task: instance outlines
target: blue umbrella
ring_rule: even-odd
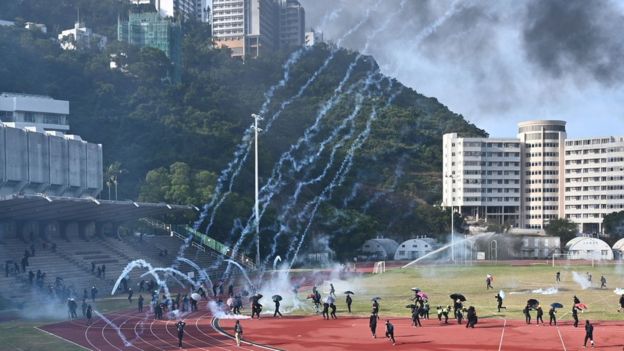
[[[554,303],[553,304],[552,302],[551,307],[556,308],[561,308],[565,307],[560,303],[556,302]]]

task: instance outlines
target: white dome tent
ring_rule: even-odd
[[[624,259],[624,238],[622,238],[615,243],[612,248],[615,258],[620,260]]]
[[[567,242],[565,249],[568,254],[569,259],[594,260],[613,260],[614,256],[611,248],[605,241],[592,237],[577,237]]]
[[[378,259],[383,260],[391,260],[393,259],[398,246],[398,244],[395,240],[384,238],[368,239],[363,245],[361,249],[362,254],[368,258]]]
[[[430,252],[434,250],[431,240],[420,238],[410,239],[403,242],[399,245],[394,256],[394,260],[413,260],[423,256]]]

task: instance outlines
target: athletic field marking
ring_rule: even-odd
[[[82,349],[90,351],[91,350],[77,343],[60,336],[47,331],[39,328],[38,327],[34,327],[34,329],[36,329],[44,333],[52,336],[66,342],[78,347]]]
[[[506,324],[507,320],[505,319],[504,318],[504,322],[500,339],[498,351],[501,351],[502,347],[503,340]]]
[[[213,317],[211,323],[212,328],[220,334],[230,339],[234,339],[236,338],[232,335],[226,332],[220,327],[219,323],[219,319],[215,317]],[[262,349],[273,351],[284,351],[281,349],[275,348],[270,346],[256,343],[250,341],[242,340],[241,339],[241,344],[245,343]]]
[[[567,351],[567,349],[564,342],[561,334],[560,331],[559,327],[557,326],[556,328],[560,339],[562,344],[563,348],[564,351]]]

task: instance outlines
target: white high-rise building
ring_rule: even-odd
[[[204,22],[208,22],[210,13],[208,5],[208,0],[131,0],[131,2],[137,5],[152,4],[162,17],[167,17],[182,18],[188,20],[193,19]]]
[[[94,33],[91,29],[86,27],[84,24],[77,21],[74,26],[74,28],[62,31],[58,36],[59,43],[64,50],[69,50],[86,49],[91,48],[92,45],[95,45],[101,50],[105,48],[108,40],[106,36],[101,35]]]
[[[470,221],[485,221],[510,225],[517,228],[534,229],[543,229],[550,219],[567,218],[579,225],[579,231],[586,233],[602,232],[602,219],[606,214],[624,210],[624,137],[611,137],[567,140],[565,121],[537,120],[520,123],[518,137],[514,139],[486,138],[463,138],[454,133],[443,135],[443,206],[448,207],[452,206]]]
[[[231,49],[233,57],[257,57],[264,52],[268,52],[287,47],[304,45],[305,39],[305,11],[298,1],[294,0],[212,0],[212,31],[214,42],[217,47],[225,46]]]

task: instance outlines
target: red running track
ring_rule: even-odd
[[[441,325],[437,320],[425,320],[422,328],[411,327],[411,321],[405,318],[390,319],[395,326],[396,347],[384,338],[385,318],[378,322],[377,339],[373,339],[368,328],[368,318],[358,318],[340,317],[336,320],[324,320],[318,316],[295,316],[278,319],[264,317],[260,320],[242,320],[245,340],[258,345],[245,343],[238,349],[231,337],[234,320],[215,320],[204,310],[187,316],[184,342],[185,350],[259,350],[263,349],[340,351],[345,350],[411,350],[418,349],[436,351],[457,350],[562,351],[583,349],[584,327],[574,328],[569,321],[559,323],[559,327],[527,325],[521,320],[480,319],[475,329],[466,329],[464,325],[451,324]],[[99,318],[90,327],[80,320],[48,325],[40,328],[55,335],[92,350],[151,350],[156,351],[178,349],[175,325],[175,321],[155,321],[143,314],[132,312],[108,314],[107,317],[118,326],[125,337],[132,342],[132,347],[125,347],[117,332]],[[594,322],[595,330],[596,350],[624,350],[624,322]]]

